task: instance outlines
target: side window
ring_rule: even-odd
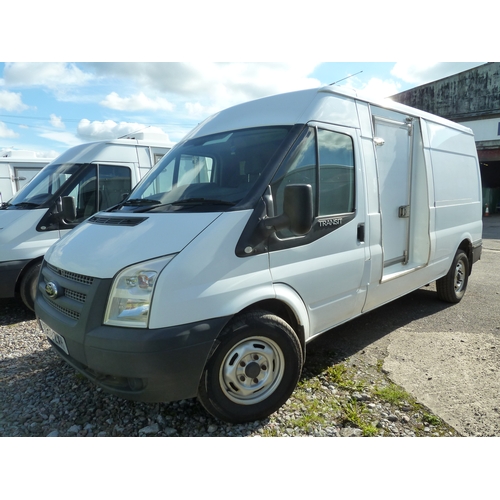
[[[153,157],[154,159],[154,165],[160,161],[163,158],[164,154],[165,153],[154,153]]]
[[[202,156],[181,155],[179,167],[178,179],[177,184],[180,185],[186,185],[202,183],[206,183],[211,181],[212,159]]]
[[[312,187],[315,216],[322,216],[354,212],[355,203],[354,158],[353,141],[349,135],[324,129],[317,129],[309,126],[284,160],[271,185],[274,204],[274,215],[279,215],[283,213],[284,190],[286,185],[293,184],[308,184]],[[285,238],[294,236],[288,229],[277,232],[278,237]]]
[[[99,210],[104,210],[121,202],[124,194],[131,192],[131,172],[130,168],[122,166],[106,165],[99,165]]]
[[[283,213],[284,190],[287,185],[292,184],[308,184],[312,186],[313,196],[316,199],[316,191],[317,163],[316,152],[315,133],[313,128],[308,128],[298,143],[292,150],[285,159],[274,179],[271,186],[274,202],[275,216]]]
[[[319,203],[319,216],[354,212],[354,162],[353,143],[351,138],[347,135],[323,129],[318,129],[319,163],[320,182]]]

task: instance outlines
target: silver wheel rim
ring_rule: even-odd
[[[464,282],[465,276],[465,266],[464,262],[461,258],[457,263],[456,267],[455,274],[454,284],[455,292],[458,293],[462,290]]]
[[[226,355],[220,368],[219,379],[221,388],[226,397],[237,404],[246,405],[257,404],[270,396],[276,389],[283,377],[285,362],[283,353],[279,346],[272,340],[262,337],[252,337],[244,340],[235,345]]]

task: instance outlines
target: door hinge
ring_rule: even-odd
[[[410,137],[412,134],[413,124],[413,120],[415,120],[411,117],[407,117],[406,120],[407,125],[408,129],[408,133]]]

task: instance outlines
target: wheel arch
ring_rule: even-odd
[[[464,251],[468,259],[469,263],[469,275],[470,275],[472,271],[473,261],[473,247],[472,242],[470,239],[466,238],[461,241],[461,242],[456,250],[460,250]]]
[[[20,290],[21,284],[24,278],[31,268],[42,263],[43,259],[43,255],[39,257],[35,258],[28,262],[26,264],[21,271],[18,276],[15,286],[15,292],[16,296],[20,297]]]
[[[288,323],[293,329],[297,335],[305,358],[307,340],[310,336],[309,321],[309,316],[305,305],[302,299],[293,289],[286,285],[282,284],[275,284],[275,298],[267,298],[249,305],[239,312],[235,317],[252,310],[263,309],[279,317]]]

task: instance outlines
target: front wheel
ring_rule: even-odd
[[[469,260],[464,251],[458,250],[455,256],[452,264],[447,274],[436,281],[436,287],[438,296],[441,300],[452,303],[458,303],[463,297],[467,287],[470,270]]]
[[[221,335],[219,344],[207,363],[199,387],[198,398],[206,410],[215,417],[231,423],[241,423],[265,418],[282,406],[292,393],[299,379],[303,363],[303,353],[297,337],[292,328],[280,318],[265,311],[255,311],[241,316],[229,324]]]

